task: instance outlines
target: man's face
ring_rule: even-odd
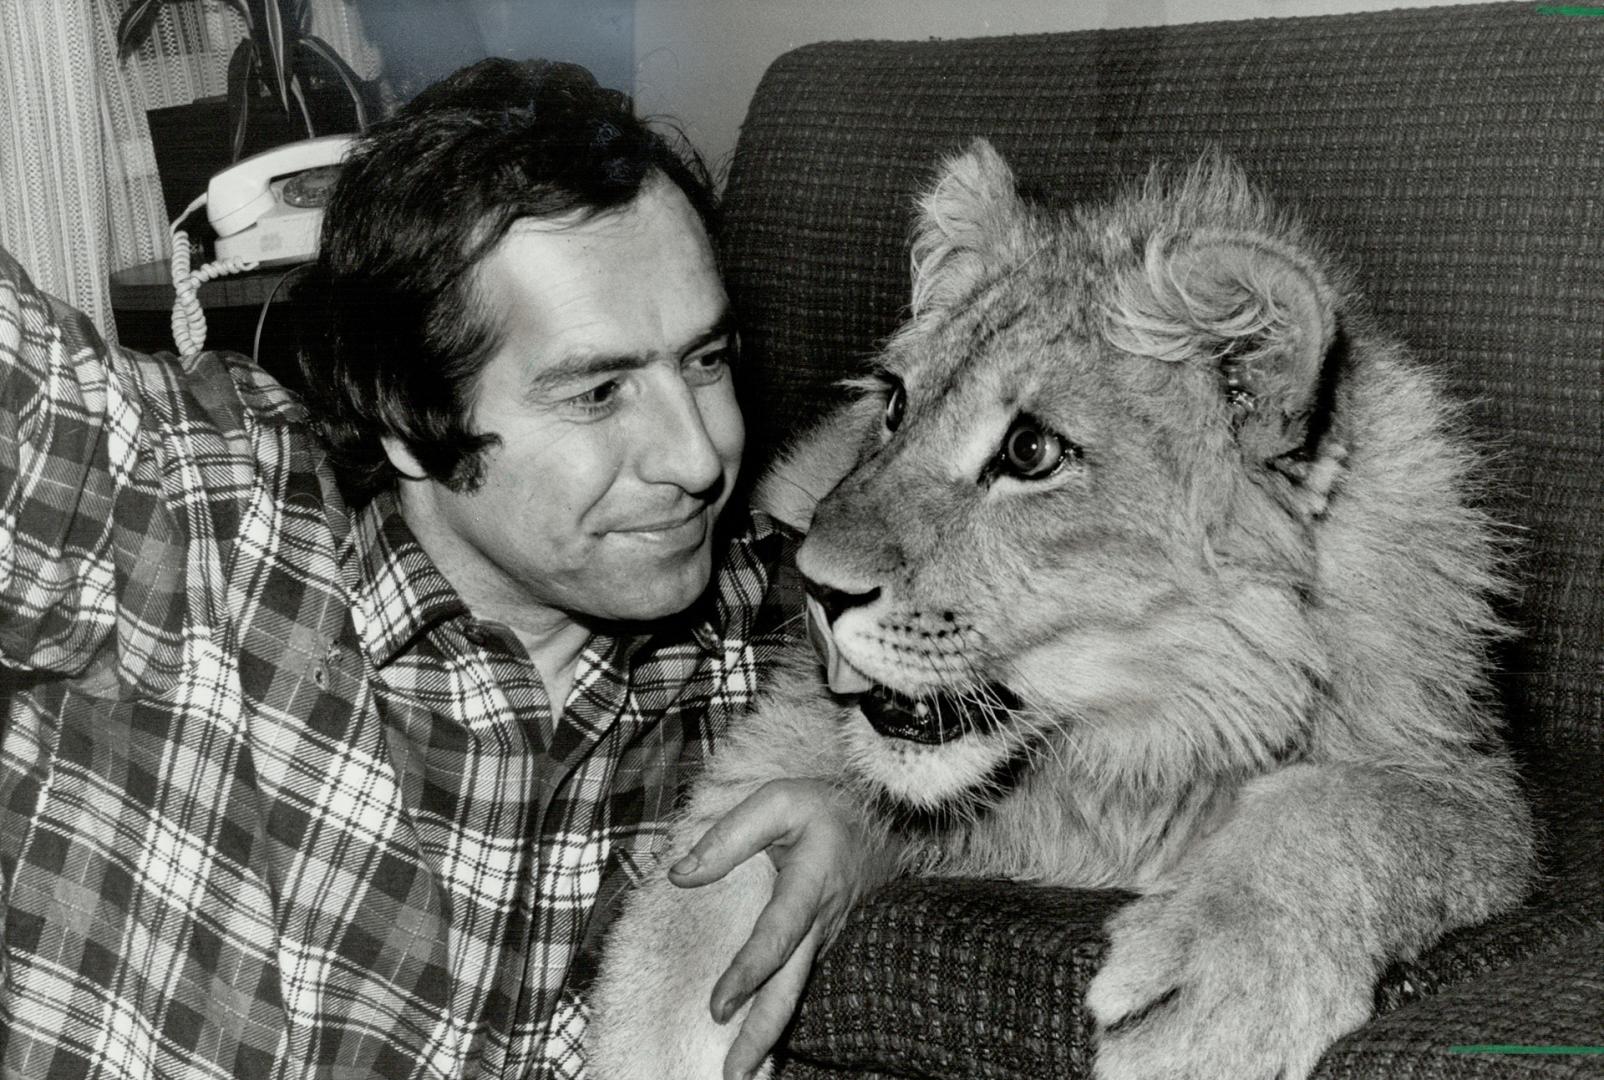
[[[714,524],[734,484],[745,436],[728,369],[734,344],[727,318],[727,301],[703,226],[680,189],[658,177],[624,209],[584,220],[518,222],[479,267],[475,295],[499,330],[499,344],[478,380],[471,427],[501,437],[485,454],[482,486],[461,494],[432,481],[403,481],[403,505],[420,538],[470,604],[529,605],[571,615],[630,621],[657,619],[681,611],[700,595],[710,578]]]

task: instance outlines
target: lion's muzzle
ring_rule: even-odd
[[[985,684],[958,692],[936,692],[910,696],[873,682],[845,660],[837,647],[831,627],[832,616],[816,596],[810,595],[805,603],[809,639],[825,671],[830,691],[839,696],[853,698],[867,721],[881,737],[901,739],[926,745],[939,745],[969,734],[982,734],[999,727],[1021,704],[1015,695],[999,684]]]

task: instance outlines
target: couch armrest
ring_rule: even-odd
[[[1129,895],[1032,886],[1007,881],[902,880],[860,906],[815,974],[789,1041],[782,1080],[878,1077],[918,1077],[963,1080],[1031,1080],[1089,1077],[1093,1033],[1081,1000],[1106,951],[1103,923]],[[1604,1045],[1604,899],[1540,894],[1514,913],[1450,936],[1420,959],[1391,967],[1377,988],[1378,1017],[1334,1046],[1315,1073],[1318,1080],[1389,1080],[1395,1076],[1452,1078],[1515,1075],[1572,1075],[1580,1058],[1458,1054],[1451,1047],[1464,1044]]]
[[[1604,928],[1594,927],[1561,940],[1552,947],[1387,1013],[1335,1044],[1319,1064],[1312,1080],[1375,1080],[1397,1077],[1473,1080],[1477,1078],[1598,1075],[1604,1071],[1604,1058],[1598,1055],[1469,1053],[1454,1047],[1501,1045],[1604,1048]]]
[[[1131,895],[966,879],[896,881],[860,906],[816,971],[790,1040],[785,1079],[876,1074],[964,1078],[1080,1076],[1090,1061],[1091,1030],[1080,1005],[1086,986],[1102,961],[1107,942],[1102,923]]]

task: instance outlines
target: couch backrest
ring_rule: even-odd
[[[1035,198],[1060,203],[1100,198],[1159,159],[1186,162],[1214,143],[1238,159],[1255,179],[1312,223],[1352,265],[1379,319],[1471,402],[1475,423],[1500,451],[1492,511],[1524,529],[1519,610],[1527,634],[1506,659],[1508,696],[1523,735],[1536,746],[1604,748],[1604,296],[1604,19],[1546,5],[1486,4],[1349,15],[949,41],[824,43],[782,55],[762,79],[741,134],[726,195],[725,268],[746,328],[745,396],[754,464],[837,399],[836,380],[857,370],[905,313],[911,201],[939,158],[983,134],[995,143]]]

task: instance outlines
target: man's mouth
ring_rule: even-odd
[[[706,506],[689,516],[648,523],[614,530],[635,543],[671,549],[698,547],[705,536],[709,519]]]
[[[882,737],[902,739],[926,745],[939,745],[970,734],[984,734],[1002,725],[1022,704],[1012,692],[997,684],[987,684],[961,694],[939,692],[915,697],[901,694],[884,686],[877,686],[858,697],[857,706],[870,724]]]

